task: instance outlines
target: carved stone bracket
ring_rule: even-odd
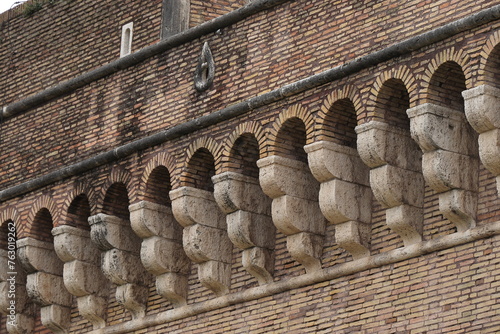
[[[439,209],[445,217],[456,225],[458,231],[463,231],[474,226],[476,222],[479,161],[477,155],[477,144],[476,135],[466,121],[465,114],[460,111],[428,103],[407,110],[411,123],[411,134],[424,153],[422,167],[424,177],[428,185],[439,194]]]
[[[89,217],[89,223],[91,227],[91,239],[101,251],[101,265],[104,275],[113,283],[117,285],[115,296],[118,302],[131,312],[133,319],[144,317],[145,313],[148,294],[148,283],[150,279],[150,275],[145,270],[140,260],[140,255],[141,241],[137,235],[135,235],[128,221],[115,216],[103,214],[102,213]]]
[[[104,276],[100,268],[100,253],[96,246],[91,243],[90,232],[70,226],[64,226],[55,227],[52,231],[54,238],[54,246],[57,256],[64,262],[63,273],[64,283],[68,291],[73,295],[77,297],[77,301],[80,314],[92,323],[95,329],[104,327],[107,302],[108,282]]]
[[[25,238],[17,240],[17,246],[18,258],[27,273],[26,289],[29,297],[37,304],[41,306],[41,320],[44,325],[55,333],[67,333],[70,328],[72,296],[65,288],[62,275],[63,271],[63,265],[55,253],[53,244],[29,238]]]
[[[356,150],[349,147],[326,141],[320,141],[304,146],[305,150],[308,154],[309,165],[314,176],[321,183],[319,194],[319,203],[322,213],[331,223],[335,224],[335,238],[338,245],[346,250],[356,259],[369,256],[369,242],[371,230],[371,191],[369,187],[369,170],[362,162]]]
[[[500,89],[487,85],[482,85],[462,92],[465,103],[465,114],[470,124],[479,135],[478,141],[479,145],[479,155],[482,163],[492,174],[496,176],[497,192],[500,193],[500,114],[499,110],[500,102]]]
[[[243,267],[262,284],[271,282],[274,268],[274,259],[275,229],[271,217],[271,199],[264,194],[257,179],[234,172],[226,172],[212,177],[214,185],[214,196],[219,206],[226,214],[228,236],[235,246],[243,250],[242,259]]]
[[[170,301],[175,306],[180,306],[185,305],[187,300],[188,278],[190,266],[190,261],[183,250],[182,241],[182,226],[177,223],[174,218],[171,209],[166,206],[146,201],[142,201],[129,207],[132,230],[143,240],[141,250],[141,260],[147,271],[156,276],[156,287],[158,294]]]
[[[386,223],[391,229],[400,236],[406,246],[422,241],[423,222],[424,180],[421,170],[421,152],[408,133],[401,129],[378,121],[373,121],[356,127],[358,148],[360,156],[364,163],[371,168],[370,173],[370,184],[375,197],[386,210]]]
[[[308,272],[321,269],[321,257],[326,225],[318,203],[319,184],[313,177],[306,163],[279,156],[270,156],[256,161],[260,171],[259,180],[264,193],[273,199],[272,204],[272,219],[277,229],[287,236],[287,247],[292,257],[304,266]]]
[[[227,234],[225,216],[218,207],[212,192],[190,187],[183,187],[171,191],[170,196],[172,203],[172,209],[175,219],[184,227],[183,234],[183,247],[188,257],[194,262],[198,264],[198,276],[201,283],[206,287],[218,295],[222,295],[229,292],[230,285],[232,250],[232,245]]]
[[[6,270],[12,262],[9,262],[8,252],[5,250],[0,250],[0,268],[6,268],[0,271],[0,312],[6,316],[7,329],[9,333],[21,334],[28,334],[33,332],[35,321],[35,310],[34,306],[30,301],[26,288],[26,273],[16,260],[14,270]],[[15,257],[9,260],[15,261]],[[9,272],[14,272],[14,275]]]

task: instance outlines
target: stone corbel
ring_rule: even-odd
[[[273,281],[274,261],[275,228],[271,218],[271,199],[264,194],[257,179],[234,172],[226,172],[212,177],[214,185],[214,196],[219,206],[226,214],[228,236],[235,246],[243,250],[242,255],[242,263],[245,270],[255,277],[260,284],[265,284]]]
[[[26,287],[28,295],[36,304],[40,305],[41,321],[46,327],[56,333],[68,333],[70,326],[72,298],[71,294],[65,288],[62,275],[63,271],[63,265],[56,254],[52,243],[36,240],[32,238],[17,239],[17,247],[18,259],[28,274],[27,277]]]
[[[443,215],[455,225],[458,231],[463,231],[475,226],[476,222],[479,161],[477,157],[477,142],[474,132],[468,125],[464,113],[450,108],[428,103],[407,110],[411,123],[411,134],[424,153],[422,165],[423,174],[427,184],[439,194],[439,208]]]
[[[259,180],[264,193],[273,199],[272,204],[272,217],[274,224],[278,230],[287,236],[287,248],[293,258],[303,265],[308,273],[322,268],[320,259],[322,252],[326,224],[318,203],[319,184],[314,178],[306,163],[279,156],[270,156],[256,161],[259,168]]]
[[[0,313],[5,315],[8,333],[17,334],[27,334],[32,333],[35,325],[35,307],[30,301],[26,288],[26,274],[24,270],[15,259],[15,256],[9,259],[7,250],[0,250],[0,268],[6,268],[0,271]],[[8,269],[12,263],[14,262],[14,269]]]
[[[171,209],[166,206],[146,201],[141,201],[129,207],[132,230],[142,239],[141,256],[142,262],[147,271],[156,277],[156,287],[158,294],[170,301],[175,306],[181,306],[186,304],[187,300],[188,278],[190,266],[190,261],[183,250],[182,241],[182,226],[177,223],[174,218]]]
[[[483,164],[492,174],[496,176],[497,192],[500,193],[500,113],[499,109],[500,103],[500,89],[487,85],[482,85],[462,92],[465,103],[465,113],[468,121],[475,131],[479,133],[478,144],[479,142],[479,155]]]
[[[386,222],[389,227],[402,238],[403,242],[406,246],[422,241],[423,222],[424,180],[421,170],[421,154],[417,146],[408,133],[397,127],[377,121],[373,121],[356,127],[358,150],[360,156],[363,161],[370,168],[370,183],[374,196],[386,210]]]
[[[362,162],[356,150],[349,147],[326,141],[320,141],[304,146],[305,150],[308,154],[309,165],[314,176],[321,183],[319,194],[319,205],[323,214],[335,227],[335,238],[338,245],[350,253],[354,259],[369,256],[369,242],[371,230],[371,191],[369,187],[369,170]]]
[[[51,231],[54,236],[54,247],[57,255],[64,262],[63,273],[64,283],[68,291],[73,295],[77,297],[78,308],[81,315],[93,324],[94,329],[103,328],[105,325],[105,318],[107,302],[107,295],[109,290],[108,281],[104,276],[100,268],[100,253],[96,246],[90,242],[90,232],[70,226],[64,225],[56,227]]]
[[[133,318],[135,319],[144,317],[146,308],[147,298],[149,293],[148,284],[151,276],[145,270],[140,260],[140,255],[141,241],[137,235],[135,235],[128,221],[115,216],[103,214],[102,213],[89,217],[89,222],[91,229],[91,239],[101,251],[101,267],[104,274],[111,282],[117,285],[115,296],[118,302],[131,312]]]
[[[184,250],[189,258],[194,262],[198,264],[198,277],[202,285],[218,295],[228,294],[230,286],[232,251],[232,244],[227,234],[225,216],[218,207],[212,192],[191,187],[181,187],[170,192],[170,198],[172,202],[172,210],[175,218],[183,227],[183,244]]]

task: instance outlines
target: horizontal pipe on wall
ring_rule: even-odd
[[[80,174],[102,165],[116,161],[137,152],[238,116],[257,108],[276,102],[285,98],[339,79],[396,57],[401,56],[457,34],[477,27],[500,18],[500,4],[403,41],[365,56],[360,57],[352,61],[263,94],[238,103],[215,112],[172,127],[168,129],[141,139],[129,143],[74,164],[66,166],[58,170],[0,191],[0,202],[13,198],[72,176]],[[182,44],[181,41],[187,41],[185,35],[198,36],[194,28],[110,64],[97,69],[89,74],[78,77],[56,87],[49,92],[45,91],[35,95],[40,96],[46,94],[51,99],[55,98],[56,88],[63,95],[79,87],[92,81],[138,63],[157,53],[162,52],[171,47]],[[15,103],[11,107],[19,102],[19,107],[4,110],[5,116],[17,109],[16,113],[31,108],[30,103],[35,103],[34,98],[28,102],[29,98]],[[253,2],[257,5],[271,7],[286,1],[282,0],[262,0]],[[205,24],[211,28],[199,28],[205,33],[211,32],[223,23],[216,24],[217,18]],[[241,10],[237,10],[218,18],[224,23],[224,17],[229,16],[233,18],[227,22],[236,22],[237,18],[241,18],[244,14],[235,14]],[[38,104],[43,103],[46,99],[39,97]]]

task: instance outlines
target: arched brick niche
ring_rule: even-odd
[[[333,142],[337,144],[353,148],[356,148],[356,135],[355,128],[357,124],[356,115],[356,111],[353,103],[349,98],[344,98],[337,101],[332,104],[322,122],[318,139]]]
[[[90,231],[90,227],[88,223],[88,219],[91,215],[90,205],[87,196],[84,194],[78,194],[73,200],[70,205],[68,209],[66,220],[66,225],[72,226],[82,230]]]
[[[172,188],[169,170],[164,166],[156,166],[151,172],[146,183],[144,194],[144,200],[147,201],[158,204],[163,205],[167,207],[171,207],[171,202],[168,194]]]
[[[253,134],[249,133],[245,133],[238,137],[230,151],[229,157],[228,170],[237,173],[258,179],[259,170],[256,163],[259,158],[259,145],[257,140]]]
[[[129,204],[129,200],[128,193],[126,185],[122,182],[116,182],[111,185],[108,189],[104,198],[102,206],[102,213],[115,216],[125,220],[129,220],[129,212],[128,208]]]

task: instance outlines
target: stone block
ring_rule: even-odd
[[[500,175],[500,129],[494,129],[480,134],[478,139],[479,145],[479,153],[481,161],[488,170],[495,175]]]
[[[91,238],[98,248],[105,251],[115,248],[139,254],[141,240],[132,230],[130,226],[130,222],[115,216],[100,213],[94,216],[89,217],[89,223],[91,227]]]
[[[325,182],[334,179],[339,179],[364,185],[369,185],[368,167],[362,161],[356,149],[349,147],[326,141],[320,141],[304,146],[305,151],[308,153],[308,158],[309,166],[314,177],[320,182]]]
[[[52,232],[54,239],[54,249],[58,257],[64,262],[69,262],[75,260],[79,260],[92,263],[99,263],[100,259],[100,251],[90,243],[90,232],[71,226],[64,225],[53,228]]]
[[[71,308],[57,305],[43,306],[40,311],[40,315],[41,321],[45,327],[46,327],[56,334],[64,334],[68,333],[71,325]]]
[[[12,304],[10,304],[13,299],[15,301],[16,309],[17,312],[22,312],[28,305],[30,301],[26,289],[25,280],[23,284],[16,280],[18,278],[16,275],[15,289],[15,293],[14,298],[9,298],[9,294],[10,286],[11,282],[7,281],[0,282],[0,314],[8,314],[9,312],[8,307]]]
[[[242,253],[242,264],[246,271],[256,278],[261,285],[269,283],[273,281],[274,263],[274,253],[268,249],[257,247],[251,247],[253,248],[245,249]]]
[[[131,227],[138,236],[144,239],[154,236],[160,236],[169,239],[175,239],[180,240],[182,233],[182,226],[174,219],[172,211],[170,207],[146,201],[142,201],[129,206]]]
[[[160,237],[152,237],[142,241],[141,252],[141,260],[146,270],[152,274],[159,275],[169,272],[175,272],[187,274],[189,271],[190,262],[185,253],[181,241],[174,241]]]
[[[454,189],[439,195],[439,208],[443,215],[455,225],[458,231],[464,231],[476,226],[477,198],[477,193],[475,192]]]
[[[103,293],[107,288],[107,281],[99,267],[93,264],[76,260],[64,264],[64,272],[63,277],[65,286],[71,294],[78,297],[93,294]]]
[[[256,246],[270,249],[274,249],[275,237],[275,229],[271,217],[267,215],[258,214],[245,211],[239,210],[232,213],[228,214],[226,218],[227,222],[227,232],[230,239],[234,245],[241,249],[245,249]]]
[[[349,252],[354,260],[366,257],[370,255],[369,244],[371,229],[369,224],[353,221],[348,221],[335,225],[335,239],[337,244],[342,248]]]
[[[127,310],[131,312],[133,319],[137,319],[145,317],[146,306],[149,293],[149,289],[145,286],[134,284],[123,284],[125,285],[118,286],[116,290],[116,298],[117,302],[124,306]]]
[[[87,320],[92,323],[94,329],[97,329],[105,327],[106,323],[105,321],[106,317],[107,300],[105,298],[94,295],[88,295],[86,296],[78,297],[77,302],[79,313]]]
[[[372,190],[375,197],[384,207],[392,207],[407,204],[418,207],[423,207],[424,187],[424,179],[421,173],[395,167],[391,165],[384,165],[370,171],[370,178]]]
[[[287,237],[287,248],[293,258],[298,262],[303,265],[308,273],[321,270],[321,263],[320,259],[323,251],[323,243],[324,239],[323,236],[311,233],[301,232]]]
[[[72,297],[66,289],[64,285],[63,278],[60,276],[42,272],[37,272],[28,275],[27,280],[26,287],[29,297],[39,305],[44,306],[48,306],[54,304],[71,307]]]
[[[381,122],[373,121],[356,127],[358,152],[361,158],[368,167],[375,168],[387,164],[414,171],[419,171],[421,167],[420,153],[416,144],[412,139],[409,132],[394,126]]]
[[[454,189],[463,189],[473,191],[477,191],[478,187],[478,172],[479,160],[457,153],[441,150],[436,151],[425,154],[423,158],[423,173],[425,180],[429,186],[439,193]]]
[[[460,153],[466,155],[473,155],[477,150],[477,142],[472,129],[467,123],[464,112],[433,104],[428,103],[406,110],[410,118],[411,130],[411,136],[419,145],[424,153],[440,149],[448,151]]]
[[[500,104],[500,89],[487,85],[483,85],[461,92],[464,98],[465,108],[465,112],[467,119],[470,124],[478,133],[482,133],[491,130],[500,128],[500,112],[499,108]]]
[[[139,256],[123,250],[115,249],[102,253],[102,271],[109,280],[115,284],[120,285],[131,283],[142,284],[148,280],[149,276],[146,272],[140,260]]]
[[[355,221],[370,222],[371,218],[371,204],[372,196],[370,188],[357,184],[336,179],[330,181],[321,183],[319,195],[319,205],[322,213],[329,221],[335,224],[345,222],[351,220]]]
[[[9,321],[5,323],[7,323],[6,327],[9,334],[30,334],[34,332],[35,326],[35,318],[32,314],[16,313],[15,316],[15,320],[11,322]]]
[[[184,187],[170,191],[170,196],[172,203],[172,210],[176,220],[184,227],[190,226],[196,224],[200,224],[221,229],[225,229],[226,223],[224,214],[221,211],[215,201],[213,193],[203,190],[191,187]]]
[[[307,199],[317,199],[319,188],[319,184],[313,176],[305,163],[295,160],[274,155],[258,160],[257,165],[259,168],[259,180],[264,193],[273,199],[286,194],[295,197]]]
[[[243,210],[259,214],[270,214],[271,199],[264,194],[257,179],[242,174],[231,172],[227,172],[211,177],[214,184],[214,196],[219,206],[226,214],[239,210]]]
[[[0,281],[0,313],[3,314],[7,315],[9,312],[8,308],[10,305],[10,298],[8,298],[8,294],[10,283],[6,281],[2,281],[1,283]]]
[[[1,249],[0,250],[0,268],[8,268],[8,254],[7,250]],[[0,282],[4,281],[9,277],[7,273],[9,271],[7,270],[4,270],[0,271]]]
[[[187,304],[188,284],[188,276],[179,273],[169,272],[156,277],[156,289],[159,295],[171,302],[174,307],[178,307],[183,306]]]
[[[406,205],[400,205],[386,210],[386,222],[390,229],[401,237],[405,246],[408,246],[422,241],[423,225],[423,210],[421,207],[417,207],[404,204]]]
[[[17,255],[18,259],[27,273],[33,273],[39,271],[52,274],[61,275],[63,268],[63,264],[57,256],[54,250],[54,247],[52,243],[41,241],[28,237],[29,238],[17,239]]]
[[[227,294],[229,291],[231,275],[231,264],[212,260],[202,263],[200,263],[198,267],[198,276],[201,284],[219,296],[222,295]]]
[[[308,232],[322,235],[325,231],[325,219],[321,212],[318,202],[295,197],[287,195],[274,199],[272,203],[272,217],[276,228],[286,235],[290,235],[302,232]]]
[[[228,263],[231,263],[232,253],[232,244],[225,230],[223,230],[212,227],[197,224],[184,228],[183,236],[183,243],[185,252],[190,259],[196,263],[201,263],[212,260]]]

